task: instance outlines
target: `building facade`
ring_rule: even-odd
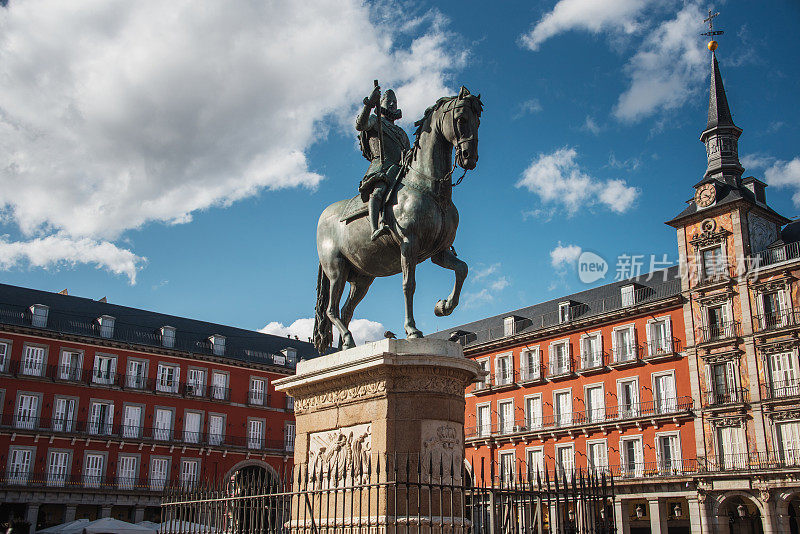
[[[792,222],[767,206],[764,182],[747,176],[738,158],[738,139],[742,132],[733,122],[717,60],[712,52],[708,122],[700,138],[706,147],[708,166],[685,210],[666,224],[676,229],[680,265],[632,279],[610,284],[435,334],[462,342],[466,356],[481,362],[488,376],[467,391],[465,457],[476,479],[510,481],[538,473],[570,472],[574,467],[613,474],[616,486],[615,517],[619,533],[800,533],[800,332],[800,222]]]
[[[293,373],[296,360],[315,356],[314,348],[306,342],[135,309],[77,297],[0,285],[0,508],[0,521],[25,521],[31,531],[77,518],[114,517],[128,521],[158,520],[161,493],[167,483],[191,485],[206,479],[229,478],[235,473],[278,478],[292,463],[294,436],[293,399],[273,390],[273,380]]]

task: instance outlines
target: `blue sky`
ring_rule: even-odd
[[[594,250],[613,265],[620,254],[666,255],[676,261],[676,234],[663,223],[679,212],[705,169],[705,152],[698,138],[705,124],[710,59],[702,19],[709,7],[721,12],[718,56],[735,122],[744,130],[739,147],[747,173],[767,181],[769,204],[788,217],[800,216],[800,60],[800,5],[794,1],[700,3],[663,0],[484,2],[419,2],[366,4],[327,0],[218,7],[181,2],[10,1],[0,12],[0,281],[76,295],[254,329],[305,336],[313,314],[317,265],[315,231],[317,216],[328,203],[353,195],[366,165],[356,147],[353,118],[374,77],[396,89],[407,132],[426,106],[463,84],[484,99],[478,166],[454,192],[461,219],[455,247],[471,269],[460,307],[448,318],[435,318],[433,304],[449,292],[452,274],[427,262],[418,269],[416,303],[417,326],[427,333],[584,289],[574,271],[577,250]],[[401,281],[398,276],[377,280],[356,314],[360,339],[403,329]]]

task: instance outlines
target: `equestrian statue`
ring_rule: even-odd
[[[464,176],[453,182],[452,175],[457,164],[466,172],[475,168],[478,160],[478,130],[483,106],[479,95],[475,96],[462,86],[457,96],[439,98],[415,124],[417,128],[412,147],[403,129],[393,123],[401,117],[394,92],[388,89],[383,95],[376,80],[375,88],[363,102],[364,106],[356,120],[362,154],[371,163],[359,187],[359,196],[329,205],[321,214],[317,229],[317,246],[320,263],[318,275],[314,336],[315,347],[321,354],[333,345],[333,325],[340,331],[340,348],[347,349],[356,346],[348,327],[356,307],[365,296],[374,279],[402,273],[405,302],[405,330],[407,338],[422,338],[422,332],[416,328],[413,312],[416,265],[430,258],[434,264],[454,271],[455,283],[449,296],[435,305],[434,311],[437,316],[447,316],[456,308],[468,269],[467,264],[458,258],[453,247],[459,219],[457,210],[452,201],[452,189]],[[347,282],[351,284],[349,294],[340,312],[339,304]]]

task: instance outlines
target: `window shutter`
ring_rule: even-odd
[[[112,404],[108,405],[108,410],[107,419],[106,423],[110,433],[110,429],[113,425],[114,406],[115,405]]]
[[[657,348],[652,346],[652,335],[651,331],[655,324],[651,321],[646,322],[646,339],[648,354],[652,356],[657,352]]]
[[[551,370],[556,368],[554,367],[558,364],[554,361],[554,345],[550,343],[549,350],[549,365],[551,369]]]
[[[570,340],[569,339],[566,343],[567,350],[566,351],[567,357],[567,361],[566,370],[572,370],[573,355],[572,352],[572,344]]]
[[[713,394],[712,378],[711,367],[709,364],[705,364],[705,382],[706,390],[707,394]]]
[[[728,385],[729,394],[732,394],[736,401],[738,401],[738,393],[736,390],[736,383],[735,370],[734,363],[730,361],[726,363],[726,378]]]
[[[525,378],[529,378],[528,370],[529,350],[522,350],[520,353],[520,369],[521,375]]]
[[[671,322],[671,318],[668,316],[665,320],[665,330],[666,342],[668,350],[673,350],[672,337]]]

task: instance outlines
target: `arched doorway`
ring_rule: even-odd
[[[740,495],[729,497],[721,506],[719,515],[720,519],[727,519],[730,534],[764,534],[760,509],[753,501]]]
[[[795,496],[787,503],[788,531],[791,534],[800,534],[800,496]]]
[[[248,462],[232,469],[226,482],[226,493],[230,499],[225,508],[223,522],[226,533],[237,534],[243,534],[253,532],[270,532],[278,525],[284,524],[282,514],[286,508],[276,499],[269,496],[280,491],[280,480],[273,468],[267,464],[259,462]]]

